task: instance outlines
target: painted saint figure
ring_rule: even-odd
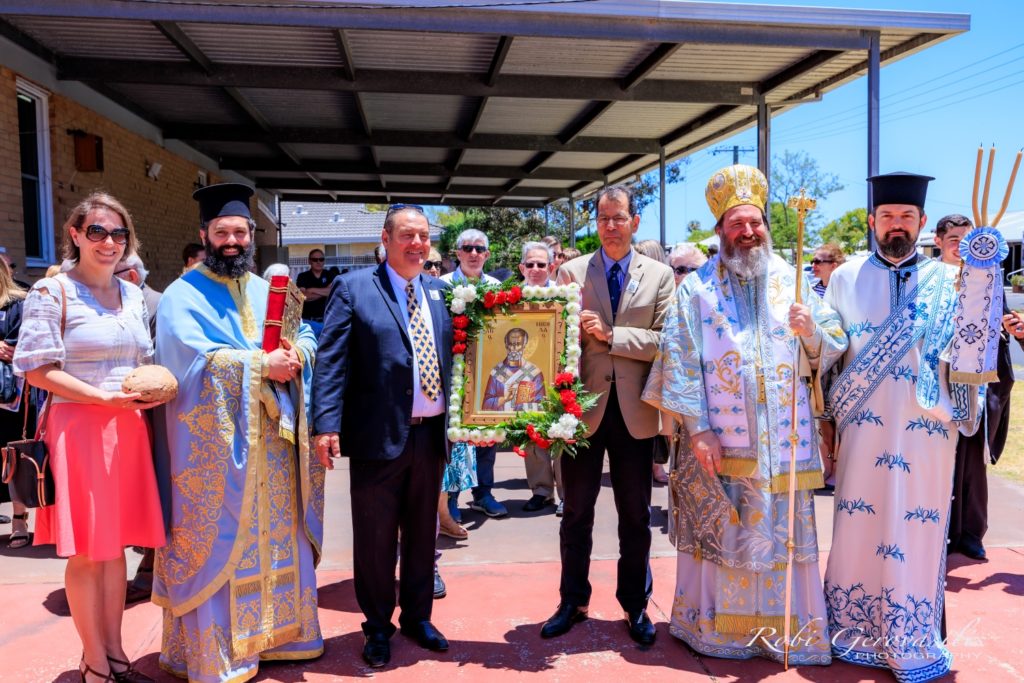
[[[542,371],[535,364],[523,358],[529,338],[527,331],[521,328],[512,328],[506,334],[504,340],[507,357],[492,368],[485,389],[483,409],[510,412],[539,410],[544,397],[544,380]]]

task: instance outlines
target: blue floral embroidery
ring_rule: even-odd
[[[856,511],[861,511],[872,515],[876,514],[874,506],[865,502],[861,497],[855,500],[840,499],[837,508],[839,512],[847,512],[851,517]]]
[[[824,591],[828,607],[829,628],[834,637],[838,634],[844,634],[844,640],[857,640],[868,639],[881,645],[884,650],[882,657],[893,656],[900,658],[919,653],[921,643],[937,638],[936,625],[936,608],[930,600],[907,594],[902,602],[894,598],[894,589],[883,587],[880,595],[874,595],[865,591],[863,583],[859,583],[846,587],[826,583]],[[843,645],[839,644],[838,648],[842,651]],[[885,665],[884,659],[878,663]]]
[[[895,381],[905,380],[915,385],[917,381],[917,377],[913,372],[911,366],[907,365],[902,365],[892,369],[891,374]]]
[[[905,458],[900,453],[892,454],[886,451],[881,455],[876,458],[875,467],[887,466],[890,471],[898,467],[909,474],[911,465],[903,459]]]
[[[853,322],[846,331],[848,336],[853,337],[859,337],[865,334],[872,334],[880,328],[869,321]]]
[[[922,524],[929,522],[939,523],[939,513],[938,509],[925,509],[919,506],[915,510],[906,512],[905,517],[905,521],[920,520]]]
[[[891,558],[899,560],[901,562],[905,562],[905,556],[902,550],[895,544],[879,544],[876,550],[876,556],[881,556],[885,559]]]
[[[921,417],[916,420],[910,421],[905,429],[907,431],[925,430],[930,437],[940,432],[943,438],[948,440],[948,429],[939,421],[924,417]]]
[[[874,414],[872,410],[868,409],[860,411],[850,419],[850,422],[860,426],[866,423],[870,423],[879,426],[883,426],[883,421],[881,417]]]

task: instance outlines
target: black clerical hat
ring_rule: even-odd
[[[192,196],[199,204],[201,221],[205,224],[216,218],[226,216],[240,216],[248,219],[252,218],[249,206],[249,199],[254,193],[254,188],[240,183],[222,183],[208,186],[196,190]]]
[[[888,173],[867,178],[872,188],[872,211],[878,206],[888,204],[903,204],[924,207],[928,183],[935,178],[932,177],[903,172]]]

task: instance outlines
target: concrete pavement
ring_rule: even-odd
[[[674,552],[667,540],[667,489],[655,488],[652,560],[655,588],[650,611],[660,633],[657,645],[645,652],[628,639],[614,595],[616,543],[614,503],[607,486],[600,497],[595,528],[592,618],[562,638],[546,642],[538,637],[539,626],[558,604],[558,520],[550,507],[546,513],[525,513],[521,509],[528,497],[522,461],[510,452],[498,456],[495,496],[510,508],[511,518],[494,520],[464,509],[463,516],[471,534],[468,541],[441,540],[443,575],[448,584],[448,597],[435,603],[434,621],[452,641],[452,650],[443,656],[424,652],[400,635],[393,638],[393,664],[381,672],[362,667],[359,616],[352,588],[347,468],[343,464],[328,476],[327,529],[324,560],[320,569],[320,619],[327,643],[325,656],[304,665],[265,665],[257,681],[327,681],[350,676],[399,681],[503,679],[525,675],[547,681],[631,679],[635,680],[732,681],[789,680],[837,681],[892,680],[888,673],[837,663],[827,668],[805,667],[784,672],[779,664],[763,661],[736,662],[697,656],[666,632],[675,583]],[[976,563],[954,554],[949,560],[948,618],[956,681],[1024,680],[1024,661],[1017,636],[1024,597],[1024,488],[992,475],[988,563]],[[0,585],[4,617],[0,637],[0,682],[73,681],[80,650],[67,610],[62,584],[64,563],[43,547],[13,553],[0,536]],[[155,668],[160,636],[160,611],[149,603],[127,609],[124,630],[127,650],[143,670],[159,680],[173,680]],[[823,551],[830,546],[832,497],[817,496],[819,535]],[[129,551],[130,563],[136,564],[139,556]]]

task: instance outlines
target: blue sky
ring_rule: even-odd
[[[928,227],[948,212],[969,215],[976,154],[979,143],[996,145],[997,155],[990,199],[990,217],[999,207],[1015,154],[1024,144],[1024,33],[1021,29],[1020,4],[1009,0],[952,1],[946,0],[854,0],[763,2],[755,3],[959,13],[971,15],[971,30],[881,69],[880,172],[906,171],[935,176],[927,200]],[[821,169],[838,175],[845,188],[818,205],[825,222],[866,203],[866,78],[861,78],[825,95],[821,102],[808,104],[772,118],[772,156],[787,150],[805,152],[817,160]],[[731,163],[731,154],[710,154],[715,146],[692,156],[687,182],[667,186],[667,239],[669,243],[685,239],[687,222],[696,219],[707,229],[714,223],[702,196],[706,180],[716,169]],[[660,209],[657,200],[644,211],[638,236],[658,238]],[[752,129],[720,142],[726,146],[756,147],[756,131]],[[1020,173],[1009,211],[1024,211],[1024,172]],[[741,155],[740,162],[756,165],[756,151]]]

